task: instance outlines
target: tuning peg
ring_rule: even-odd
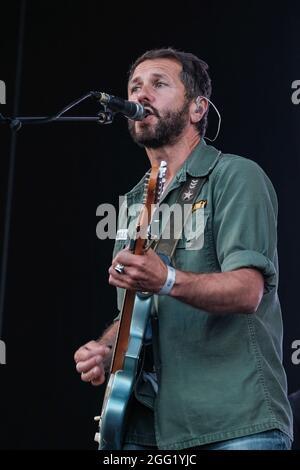
[[[100,421],[101,417],[102,416],[95,416],[94,419],[94,421]]]
[[[100,433],[98,432],[96,432],[94,437],[94,441],[98,443],[99,445],[100,441]]]

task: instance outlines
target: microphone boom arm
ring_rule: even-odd
[[[68,121],[75,122],[96,122],[99,124],[109,124],[113,122],[114,115],[115,113],[108,109],[105,109],[97,114],[97,116],[63,116],[66,112],[73,108],[85,100],[91,97],[93,98],[97,98],[96,94],[99,93],[92,91],[84,95],[63,108],[63,109],[54,115],[50,116],[39,116],[5,117],[0,112],[0,124],[8,124],[12,130],[17,131],[21,128],[23,124],[43,124],[55,122],[64,122]],[[105,108],[107,107],[104,104],[103,106]]]

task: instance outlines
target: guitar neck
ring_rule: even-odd
[[[121,313],[115,346],[113,354],[112,362],[111,367],[111,373],[115,373],[118,369],[119,370],[123,368],[124,359],[126,352],[128,348],[130,328],[136,292],[128,289],[125,292]],[[145,240],[139,237],[134,244],[133,254],[141,255],[144,251]]]
[[[130,248],[133,254],[139,255],[143,255],[148,233],[148,228],[151,221],[152,212],[155,206],[158,201],[163,188],[164,177],[166,173],[166,166],[165,162],[161,162],[160,168],[153,166],[149,175],[146,186],[147,190],[144,207],[141,211],[138,223],[136,229],[136,236],[132,243],[133,246]],[[115,345],[113,353],[110,373],[114,373],[123,368],[124,360],[128,347],[130,336],[130,329],[136,294],[134,290],[126,290],[124,298]]]
[[[123,368],[124,359],[126,352],[128,348],[129,336],[132,315],[135,298],[135,291],[126,290],[123,305],[121,319],[120,317],[119,325],[112,362],[111,367],[111,373],[114,373],[119,370]]]

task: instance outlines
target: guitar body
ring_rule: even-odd
[[[152,296],[136,294],[130,329],[130,337],[127,351],[125,355],[123,369],[111,374],[109,380],[106,390],[99,425],[99,450],[122,450],[123,440],[129,401],[132,393],[136,378],[140,354],[151,310]]]

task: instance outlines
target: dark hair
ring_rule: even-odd
[[[129,71],[129,80],[130,80],[137,66],[146,60],[152,60],[160,58],[165,58],[174,59],[182,65],[182,70],[180,74],[181,80],[185,87],[186,97],[189,101],[197,98],[197,96],[203,96],[210,98],[212,89],[210,77],[208,73],[208,64],[191,53],[182,52],[172,48],[162,48],[160,49],[155,49],[147,51],[134,62]],[[208,110],[207,110],[202,119],[196,125],[200,135],[204,136],[206,131]]]

